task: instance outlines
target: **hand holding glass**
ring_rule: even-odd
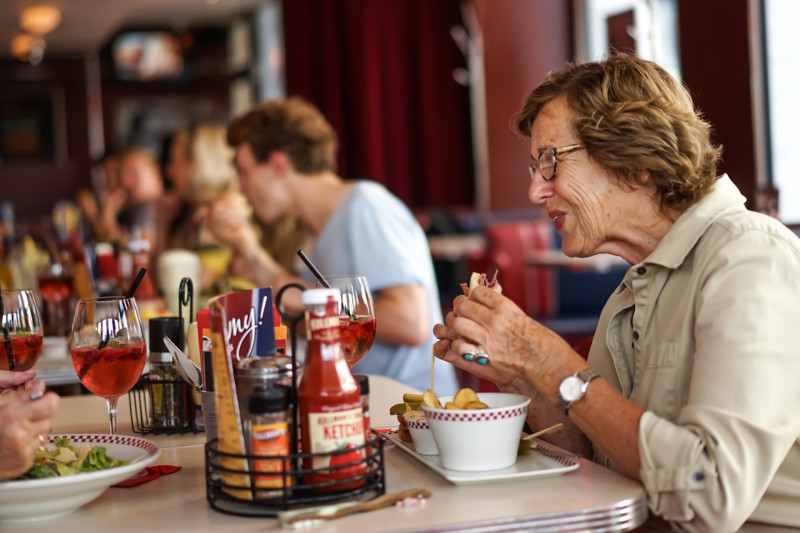
[[[26,289],[3,289],[2,294],[2,305],[0,315],[0,370],[24,371],[34,367],[39,357],[43,343],[43,337],[41,319],[33,292]]]
[[[370,288],[366,276],[350,275],[342,276],[324,276],[331,288],[339,289],[341,293],[340,317],[341,323],[341,340],[347,363],[351,367],[360,361],[367,353],[371,347],[375,338],[376,328],[375,311]],[[325,286],[317,279],[314,287],[319,288]]]
[[[130,390],[139,380],[146,362],[146,347],[141,318],[135,299],[122,297],[102,297],[102,298],[80,299],[76,307],[69,344],[74,368],[83,385],[93,393],[106,399],[108,410],[111,435],[116,432],[116,407],[118,398]]]

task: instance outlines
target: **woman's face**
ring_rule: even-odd
[[[156,166],[143,155],[136,153],[128,154],[121,162],[120,167],[120,180],[123,186],[127,189],[130,202],[135,205],[151,202],[157,200],[163,192],[162,182],[158,167]]]
[[[592,161],[584,149],[556,155],[557,163],[555,178],[547,182],[537,170],[529,188],[529,198],[535,204],[544,204],[549,218],[553,220],[556,229],[562,237],[564,253],[572,257],[584,257],[611,250],[614,243],[624,238],[626,213],[630,202],[637,201],[619,187],[613,175]],[[574,115],[563,97],[549,102],[541,111],[533,124],[531,139],[531,155],[535,160],[542,152],[579,143],[579,139],[573,128]]]

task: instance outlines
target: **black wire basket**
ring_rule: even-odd
[[[314,505],[321,505],[349,501],[366,501],[386,492],[383,444],[386,438],[371,430],[365,444],[349,449],[318,454],[302,453],[297,431],[292,431],[291,446],[292,453],[282,456],[241,455],[220,451],[218,439],[210,439],[205,446],[205,457],[207,500],[213,509],[229,514],[245,516],[274,517],[278,512]],[[305,290],[303,286],[289,283],[278,292],[275,302],[282,319],[289,326],[292,368],[297,369],[297,327],[303,317],[287,314],[281,305],[282,295],[289,289]],[[252,467],[259,461],[276,461],[281,467],[279,472],[272,472],[269,489],[259,486],[259,476],[263,474]],[[327,457],[325,469],[304,468],[304,459]],[[291,406],[291,428],[299,429],[298,405],[296,401]],[[292,372],[291,398],[296,398],[298,372]],[[329,481],[315,481],[326,477],[335,478]],[[231,469],[230,463],[243,466]],[[360,457],[352,460],[354,454]]]
[[[217,440],[209,441],[205,447],[205,459],[207,500],[214,510],[233,515],[263,517],[275,517],[278,512],[307,506],[330,504],[346,501],[366,501],[386,492],[383,444],[386,438],[371,430],[371,438],[362,446],[346,450],[317,454],[291,454],[283,456],[265,456],[232,454],[220,451]],[[284,469],[271,474],[279,480],[271,482],[269,489],[259,485],[258,478],[261,473],[253,469],[253,465],[260,460],[280,461]],[[329,456],[331,463],[342,463],[323,469],[306,469],[301,466],[306,458]],[[315,474],[333,474],[337,479],[325,482],[308,482]],[[242,468],[222,467],[223,458],[233,459],[246,466]],[[362,458],[348,462],[343,456],[355,452]],[[335,461],[337,455],[341,460]]]
[[[192,398],[191,386],[181,379],[157,380],[151,380],[150,373],[145,373],[129,393],[129,403],[132,431],[141,435],[154,434],[176,434],[197,433],[203,431],[202,420],[197,416],[195,404]]]

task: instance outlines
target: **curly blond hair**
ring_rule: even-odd
[[[710,139],[710,126],[695,109],[689,92],[664,69],[654,63],[626,54],[615,54],[602,61],[579,64],[572,63],[547,75],[543,82],[528,95],[522,109],[513,119],[515,132],[529,138],[534,121],[545,105],[562,95],[575,115],[573,128],[591,159],[616,176],[622,184],[640,183],[641,171],[648,170],[657,188],[662,208],[683,211],[709,191],[717,176],[717,166],[721,153],[721,146],[714,146]]]

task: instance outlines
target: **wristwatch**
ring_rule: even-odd
[[[560,410],[566,415],[573,404],[580,400],[584,397],[590,381],[601,376],[597,372],[590,368],[585,370],[571,375],[563,379],[559,387],[559,397],[557,405]]]

